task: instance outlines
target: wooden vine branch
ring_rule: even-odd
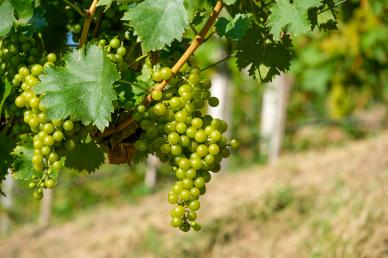
[[[212,26],[213,26],[223,7],[223,3],[219,0],[216,4],[213,10],[206,23],[199,33],[195,36],[189,47],[187,48],[185,52],[173,67],[172,66],[173,77],[178,73],[181,68],[190,58],[198,48],[203,42]],[[121,131],[133,123],[134,121],[133,117],[129,117],[120,123],[115,127],[108,128],[105,132],[100,135],[100,137],[107,137],[111,135],[115,134]],[[162,90],[166,87],[169,81],[166,80],[152,88]],[[146,99],[146,103],[149,103],[153,100],[149,94]]]
[[[93,17],[95,13],[98,0],[93,0],[92,4],[86,12],[86,16],[83,27],[81,37],[80,36],[79,48],[81,48],[86,42],[90,26],[93,19]]]

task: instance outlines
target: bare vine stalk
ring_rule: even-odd
[[[177,74],[182,67],[190,58],[198,48],[204,41],[209,31],[213,26],[223,7],[223,1],[219,0],[216,4],[206,23],[200,31],[194,38],[190,45],[185,52],[177,62],[172,68],[173,78]],[[133,123],[134,121],[133,117],[129,117],[120,123],[115,127],[108,128],[105,132],[100,135],[100,137],[107,137],[121,131]],[[166,80],[153,87],[153,89],[163,90],[167,86],[169,81]],[[153,100],[149,94],[146,99],[146,102],[150,103]]]
[[[98,0],[93,0],[92,4],[86,12],[86,17],[83,26],[82,33],[80,38],[79,47],[80,48],[86,43],[89,30],[93,17],[95,13]]]

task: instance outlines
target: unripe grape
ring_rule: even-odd
[[[160,70],[158,71],[153,72],[152,77],[153,81],[158,82],[162,82],[163,80],[163,76]]]
[[[45,186],[50,189],[54,188],[56,183],[55,182],[53,179],[49,179],[45,181]]]
[[[162,99],[163,95],[162,91],[157,89],[155,89],[151,91],[151,95],[152,99],[156,100],[157,101]]]
[[[34,199],[39,200],[41,200],[43,197],[43,193],[42,192],[34,191],[33,195]]]
[[[57,130],[57,131],[54,132],[53,135],[54,140],[59,142],[63,140],[64,139],[64,135],[63,135],[62,131]]]
[[[205,186],[205,181],[203,177],[197,177],[194,181],[194,185],[199,188],[201,188]]]
[[[110,43],[110,47],[114,48],[115,49],[119,48],[121,44],[120,40],[116,38],[115,38],[111,40]]]
[[[200,207],[200,202],[198,200],[194,200],[190,202],[189,205],[190,210],[195,211],[197,211]]]
[[[62,165],[60,161],[54,161],[51,166],[55,171],[56,169],[56,171],[61,169],[62,167]]]
[[[177,206],[173,209],[173,213],[174,217],[178,218],[182,218],[184,216],[185,210],[183,206],[179,205]]]
[[[53,63],[55,63],[57,59],[57,56],[53,53],[51,53],[47,55],[47,61]]]
[[[165,67],[161,69],[160,72],[163,79],[163,80],[167,80],[171,79],[171,78],[173,75],[172,71],[169,67]]]
[[[73,122],[70,120],[66,120],[65,122],[64,120],[63,127],[66,131],[72,131],[74,127],[74,126]]]
[[[230,142],[230,146],[234,149],[238,149],[240,145],[239,141],[235,139],[232,139]]]

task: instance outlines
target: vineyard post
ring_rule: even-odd
[[[263,139],[260,143],[261,152],[268,155],[269,162],[272,164],[276,163],[280,155],[285,128],[287,113],[287,106],[290,88],[292,84],[292,80],[284,74],[275,77],[273,81],[269,84],[267,86],[264,92],[261,119],[261,135]]]
[[[13,177],[12,179],[11,171],[12,170],[8,169],[8,173],[6,177],[5,181],[3,181],[3,190],[6,195],[7,196],[0,196],[0,198],[1,204],[4,209],[4,210],[0,218],[0,235],[5,236],[8,234],[11,228],[11,219],[9,215],[9,212],[13,205],[13,191],[15,183]]]

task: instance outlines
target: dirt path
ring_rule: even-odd
[[[334,179],[346,183],[350,198],[357,191],[368,193],[372,188],[375,194],[371,202],[381,200],[382,214],[387,216],[388,174],[388,132],[373,138],[339,147],[293,155],[285,155],[276,167],[252,167],[241,173],[218,175],[210,185],[203,201],[199,219],[205,227],[230,214],[236,214],[236,210],[244,205],[259,200],[268,192],[282,185],[292,185],[295,189],[309,187],[321,197],[331,193]],[[25,229],[0,242],[0,258],[64,258],[141,257],[137,255],[146,243],[148,249],[152,249],[152,238],[173,239],[162,243],[168,246],[163,250],[168,250],[170,244],[172,249],[176,240],[184,238],[184,234],[171,229],[169,225],[169,211],[171,207],[167,204],[165,191],[145,198],[140,204],[129,205],[117,208],[100,208],[80,215],[73,221],[39,232],[35,230]],[[274,237],[263,236],[261,231],[248,231],[249,227],[241,226],[241,239],[236,239],[227,245],[217,244],[217,238],[211,250],[201,250],[199,257],[282,257],[286,252],[288,257],[300,257],[296,247],[308,233],[307,229],[299,226],[294,232],[288,232],[289,228],[277,229]],[[191,257],[181,253],[168,255],[151,251],[142,253],[142,257]],[[386,221],[381,221],[381,231],[378,235],[388,233]],[[365,194],[363,204],[368,205],[369,195]],[[357,234],[357,223],[350,228]],[[348,257],[339,255],[335,254],[331,257]],[[371,231],[369,237],[376,236]],[[344,221],[348,215],[344,214]],[[156,236],[151,234],[156,231]],[[341,197],[345,192],[341,192]]]

